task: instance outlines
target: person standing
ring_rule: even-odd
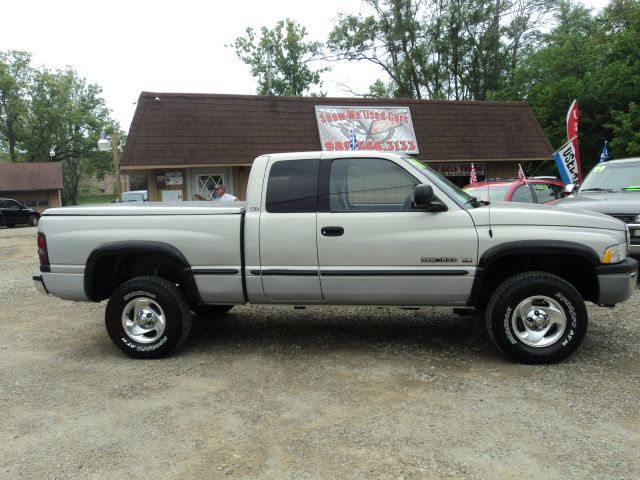
[[[216,187],[215,194],[215,199],[213,200],[222,201],[236,201],[239,200],[235,196],[226,193],[226,187],[222,184],[221,184]]]

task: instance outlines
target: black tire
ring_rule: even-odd
[[[108,302],[105,314],[105,325],[110,338],[124,353],[132,357],[146,359],[163,357],[182,345],[186,339],[191,329],[191,313],[183,293],[171,282],[163,278],[150,276],[141,276],[128,281],[118,287],[113,293]],[[133,318],[137,310],[139,321]]]
[[[37,226],[39,222],[39,218],[35,215],[31,215],[29,218],[29,225],[32,226]]]
[[[225,314],[232,309],[235,305],[199,305],[192,307],[193,311],[200,316],[206,318],[213,318],[221,316]]]
[[[505,281],[494,291],[487,305],[485,318],[487,331],[491,339],[501,352],[515,360],[525,363],[537,364],[558,362],[572,354],[582,342],[586,334],[588,325],[588,316],[585,304],[581,296],[573,286],[558,276],[543,272],[528,272],[513,276]]]
[[[6,224],[7,228],[15,228],[16,226],[16,224],[15,223],[11,223],[11,224],[8,223]]]

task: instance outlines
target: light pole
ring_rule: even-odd
[[[49,151],[50,159],[51,163],[53,160],[53,156],[54,158],[56,153],[53,147],[52,145],[50,152]]]
[[[116,189],[117,201],[121,202],[120,168],[120,163],[118,149],[117,134],[111,134],[111,143],[103,133],[98,142],[98,147],[99,151],[108,151],[111,149],[113,152],[113,161],[115,173]]]

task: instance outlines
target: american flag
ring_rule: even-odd
[[[472,162],[471,167],[470,178],[469,182],[470,184],[477,183],[477,173],[474,165]]]
[[[518,173],[519,180],[524,182],[526,184],[527,182],[526,177],[522,168],[521,164],[519,164]]]
[[[352,125],[350,133],[350,150],[353,151],[358,150],[358,143],[355,131],[355,129]]]

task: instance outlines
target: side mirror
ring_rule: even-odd
[[[566,196],[572,194],[576,187],[576,185],[572,183],[564,186],[563,192],[565,195]]]
[[[447,210],[446,206],[440,201],[435,198],[433,188],[429,185],[421,184],[416,186],[413,193],[414,199],[414,209],[419,209],[431,212],[439,212]]]

